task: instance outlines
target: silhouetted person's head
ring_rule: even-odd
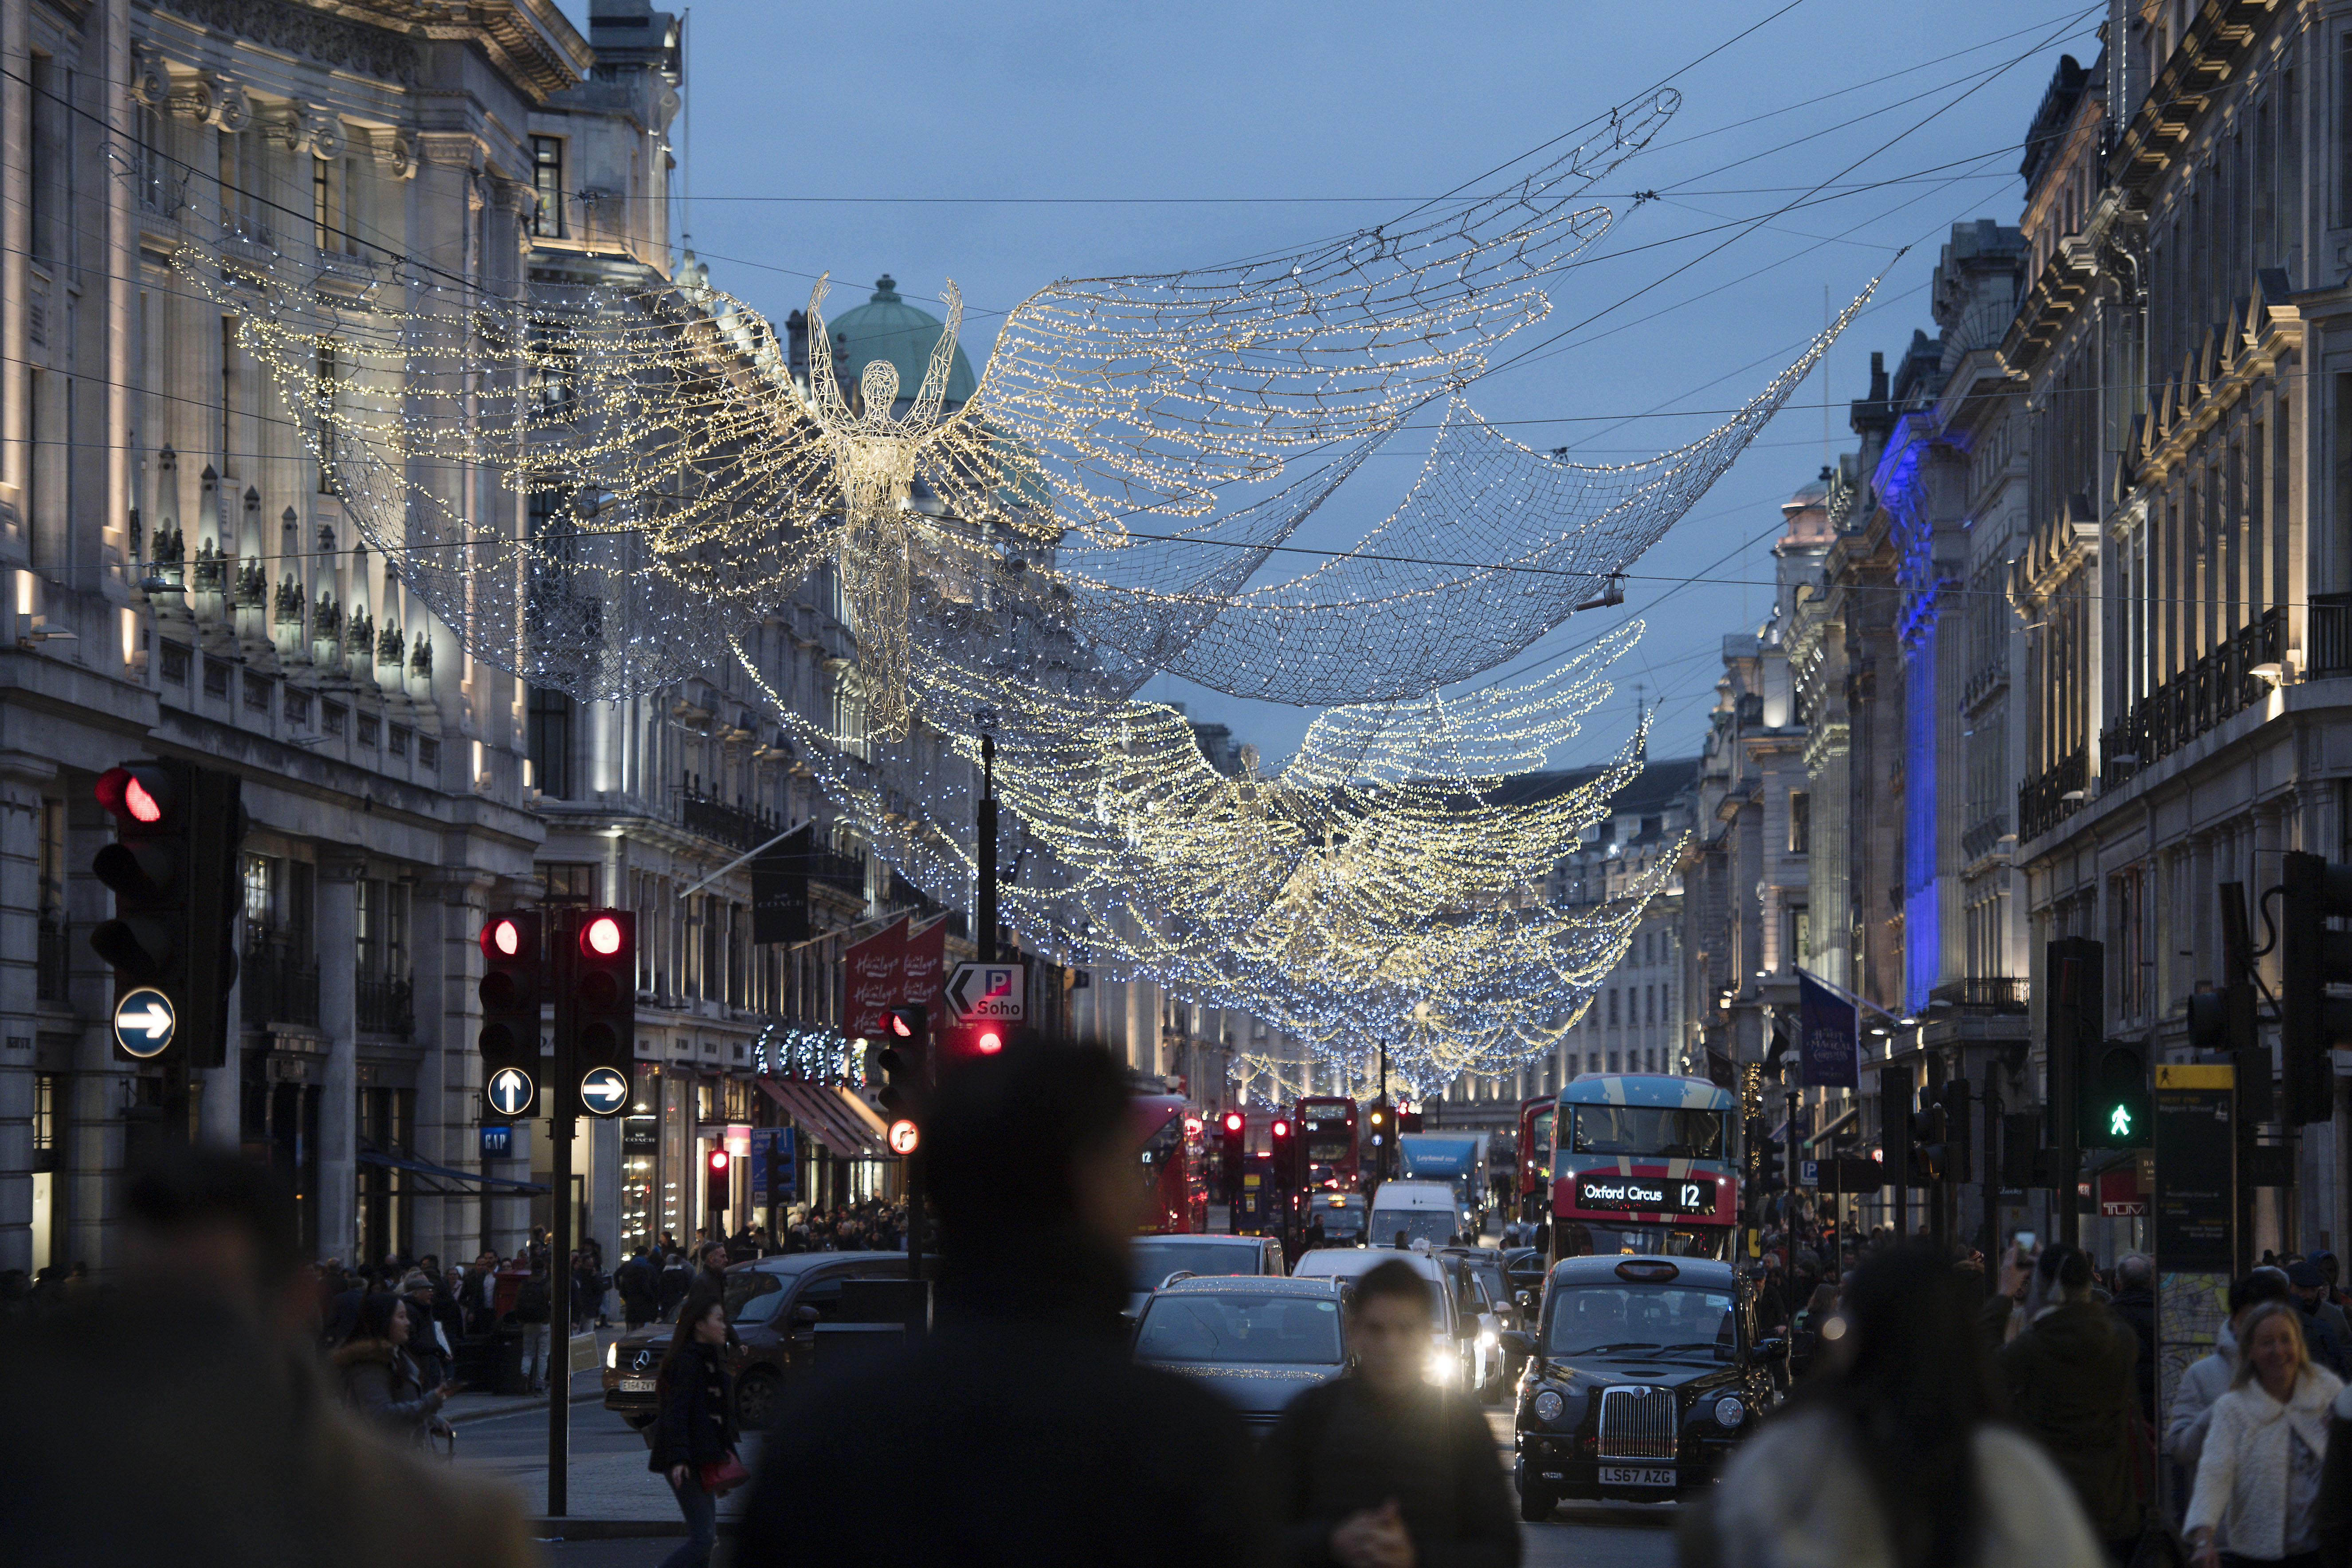
[[[1347,1316],[1349,1347],[1357,1361],[1358,1376],[1366,1384],[1385,1393],[1402,1393],[1420,1386],[1428,1359],[1434,1322],[1430,1283],[1402,1258],[1379,1264],[1359,1278]]]
[[[1806,1395],[1842,1412],[1853,1426],[1856,1446],[1890,1532],[1893,1561],[1903,1568],[1941,1568],[1975,1560],[1979,1507],[1974,1430],[1996,1413],[1995,1394],[1974,1312],[1979,1288],[1927,1244],[1904,1241],[1870,1256],[1853,1273],[1839,1314],[1821,1328],[1826,1365]]]
[[[122,1251],[125,1289],[132,1296],[170,1299],[231,1311],[257,1329],[282,1327],[272,1321],[287,1307],[289,1295],[308,1301],[309,1292],[298,1289],[306,1266],[293,1193],[273,1171],[237,1156],[215,1151],[180,1150],[143,1163],[134,1173],[126,1193],[127,1225]]]
[[[949,1279],[1012,1268],[1060,1274],[1083,1255],[1085,1272],[1108,1278],[1114,1301],[1123,1297],[1126,1239],[1134,1234],[1142,1205],[1129,1084],[1111,1055],[1098,1047],[1015,1040],[999,1055],[961,1062],[943,1076],[923,1132],[922,1155],[929,1196],[939,1216],[940,1250]]]

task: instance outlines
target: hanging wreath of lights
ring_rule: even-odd
[[[408,263],[286,255],[225,236],[175,253],[180,276],[234,311],[364,537],[478,658],[587,700],[624,698],[740,659],[828,793],[917,887],[961,903],[972,871],[965,783],[982,711],[995,716],[1000,787],[1034,867],[1004,890],[1005,918],[1045,951],[1276,1022],[1342,1064],[1380,1037],[1409,1082],[1509,1070],[1554,1045],[1621,954],[1663,868],[1599,909],[1555,910],[1530,897],[1638,763],[1640,736],[1591,782],[1530,800],[1501,788],[1576,731],[1635,626],[1531,686],[1439,698],[1592,604],[1726,470],[1871,295],[1864,293],[1738,415],[1690,447],[1620,468],[1574,464],[1505,438],[1459,395],[1505,337],[1549,312],[1540,284],[1570,269],[1611,219],[1575,198],[1652,139],[1679,102],[1669,91],[1612,115],[1605,131],[1498,195],[1433,204],[1405,224],[1220,268],[1053,284],[1013,309],[971,399],[949,405],[961,297],[915,388],[881,359],[845,389],[833,372],[821,281],[811,301],[809,385],[795,387],[772,326],[688,266],[673,285],[542,288],[512,299],[451,285]],[[852,749],[778,698],[745,644],[817,568],[835,571],[856,633],[866,732]],[[1181,714],[1130,697],[1160,670],[1234,694],[1331,706],[1278,774],[1217,774]],[[1276,550],[1427,405],[1444,410],[1413,486],[1355,548],[1286,580],[1255,582]]]

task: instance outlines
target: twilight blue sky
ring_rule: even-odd
[[[830,268],[835,312],[860,301],[884,270],[918,303],[953,277],[967,299],[964,347],[982,365],[1001,311],[1055,277],[1167,270],[1294,246],[1375,223],[1482,174],[1669,75],[1685,101],[1649,151],[1601,184],[1619,223],[1541,323],[1504,345],[1499,359],[1573,325],[1553,349],[1479,381],[1471,401],[1521,441],[1600,461],[1627,461],[1696,437],[1759,388],[1902,246],[1913,247],[1816,375],[1681,525],[1633,568],[1620,616],[1644,614],[1647,636],[1617,667],[1618,697],[1556,761],[1567,766],[1608,755],[1631,726],[1634,682],[1663,705],[1652,754],[1695,752],[1718,671],[1719,639],[1767,609],[1778,504],[1822,466],[1825,402],[1832,448],[1848,443],[1845,404],[1864,391],[1873,349],[1895,360],[1927,317],[1927,280],[1951,224],[1981,216],[2017,222],[2019,145],[2062,51],[2090,61],[2105,5],[1986,0],[1967,7],[1807,0],[1702,60],[1787,0],[1690,0],[1651,5],[1202,0],[1154,7],[1059,3],[788,5],[768,0],[700,0],[689,13],[683,214],[712,280],[780,321]],[[1421,453],[1401,442],[1375,458],[1297,542],[1342,546],[1402,497]],[[1294,749],[1314,711],[1228,698],[1162,678],[1144,692],[1230,723],[1273,763]],[[1497,672],[1533,671],[1616,621],[1583,615]],[[587,0],[562,0],[584,30]],[[1634,211],[1631,191],[1662,193]]]

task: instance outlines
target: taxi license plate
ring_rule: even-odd
[[[1603,1485],[1673,1488],[1676,1483],[1676,1471],[1671,1467],[1641,1467],[1603,1465],[1599,1468],[1599,1482]]]
[[[618,1392],[625,1394],[651,1394],[656,1392],[656,1384],[655,1380],[647,1379],[622,1379],[618,1384]]]

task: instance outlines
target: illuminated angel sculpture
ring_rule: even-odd
[[[819,565],[837,568],[856,628],[868,728],[885,736],[903,730],[919,584],[957,595],[1015,560],[1028,575],[985,606],[1005,622],[1046,605],[1132,688],[1161,669],[1236,694],[1314,705],[1415,697],[1496,666],[1594,598],[1723,472],[1817,360],[1853,308],[1736,416],[1693,446],[1622,468],[1572,465],[1504,438],[1461,398],[1500,342],[1549,312],[1546,291],[1608,226],[1610,210],[1578,198],[1654,136],[1678,102],[1669,91],[1612,114],[1598,134],[1496,195],[1431,202],[1401,221],[1278,257],[1181,273],[1066,281],[1040,289],[1008,313],[971,397],[950,409],[943,396],[961,314],[957,294],[922,385],[905,389],[881,362],[854,388],[835,384],[818,289],[811,304],[809,385],[797,387],[768,322],[686,267],[674,285],[536,288],[527,300],[491,300],[404,265],[181,250],[183,277],[234,303],[255,351],[300,412],[361,531],[482,658],[583,699],[610,699],[661,686],[723,658],[724,633],[766,616]],[[1377,449],[1433,422],[1438,433],[1412,489],[1357,546],[1303,575],[1259,582],[1260,569]],[[481,474],[522,502],[513,536],[478,527],[479,503],[436,470]]]

